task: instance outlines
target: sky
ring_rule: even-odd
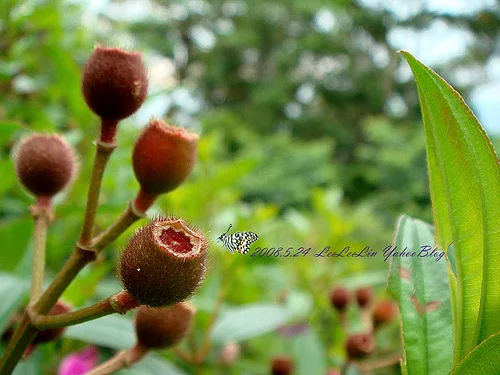
[[[443,21],[436,19],[427,30],[420,32],[402,28],[392,30],[389,35],[389,41],[395,50],[403,49],[408,51],[427,65],[432,66],[461,55],[471,46],[472,36],[467,30],[452,29]],[[495,0],[358,0],[366,6],[381,9],[387,9],[403,20],[411,17],[423,9],[453,15],[466,15],[495,6]],[[490,134],[500,134],[500,65],[500,56],[491,58],[487,65],[488,83],[477,86],[470,95],[469,102],[486,131]],[[154,12],[151,3],[145,0],[129,0],[128,5],[108,6],[108,0],[90,0],[86,4],[93,13],[102,12],[125,19],[145,17]],[[185,103],[191,103],[182,90],[171,97],[158,97],[138,114],[138,120],[142,120],[159,110],[159,105],[165,107],[178,99]],[[333,27],[333,17],[327,12],[319,10],[316,24],[322,27]],[[473,71],[464,71],[454,78],[465,83],[472,83],[477,80]],[[210,44],[215,44],[215,39],[211,40],[209,35],[201,33],[199,37]],[[409,79],[411,75],[409,68],[404,64],[401,74]],[[189,0],[185,2],[189,5],[204,2],[197,0]],[[168,65],[166,61],[159,61],[158,64]],[[191,122],[187,118],[186,123]],[[196,102],[191,105],[197,106]]]

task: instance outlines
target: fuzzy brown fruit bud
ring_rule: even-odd
[[[374,351],[376,345],[374,337],[370,334],[358,334],[349,336],[346,342],[346,350],[349,358],[361,358],[365,357]]]
[[[363,308],[368,305],[371,301],[373,297],[373,291],[371,287],[364,287],[356,290],[355,294],[358,305],[362,308]]]
[[[191,327],[195,311],[194,307],[190,303],[182,302],[169,307],[161,308],[152,308],[145,306],[141,306],[137,311],[135,318],[135,328],[138,342],[143,348],[150,349],[159,349],[171,347],[179,343],[187,334]]]
[[[350,294],[348,290],[345,288],[340,286],[332,289],[330,293],[330,299],[332,306],[340,312],[344,311],[347,307],[350,301]]]
[[[198,135],[190,132],[182,128],[169,125],[161,120],[154,119],[149,122],[140,135],[135,144],[132,158],[134,173],[141,186],[141,192],[146,195],[155,196],[172,191],[185,181],[190,174],[196,162]]]
[[[35,133],[22,139],[16,147],[14,154],[16,175],[24,187],[32,194],[37,197],[41,197],[50,198],[65,188],[71,182],[77,171],[77,160],[75,152],[69,143],[60,135]]]
[[[131,238],[122,254],[119,271],[124,287],[137,302],[152,307],[162,307],[183,301],[191,296],[198,288],[205,275],[208,244],[203,234],[193,229],[184,221],[177,218],[157,217],[148,224],[137,231]]]
[[[274,375],[288,375],[292,373],[294,369],[294,364],[292,360],[289,356],[282,355],[273,358],[271,364],[271,374]]]
[[[148,86],[147,73],[140,53],[134,52],[127,52],[118,48],[109,48],[97,46],[85,64],[82,79],[82,91],[86,102],[92,111],[104,120],[113,120],[117,121],[125,118],[137,111],[144,101]]]
[[[378,302],[373,311],[372,317],[374,326],[377,327],[394,319],[397,312],[395,304],[391,301],[387,300],[382,301]]]
[[[67,328],[55,328],[43,330],[38,333],[35,337],[32,342],[34,345],[48,342],[56,340],[60,338],[66,329]],[[59,300],[52,308],[49,313],[49,315],[58,315],[66,313],[71,311],[71,307],[67,304]]]

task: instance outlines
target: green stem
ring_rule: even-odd
[[[98,141],[95,155],[81,235],[75,250],[46,291],[34,305],[32,310],[42,315],[47,314],[71,282],[86,264],[96,259],[97,252],[89,246],[90,244],[97,210],[98,200],[104,170],[115,145]],[[39,331],[31,323],[27,312],[25,312],[23,319],[10,341],[0,362],[0,375],[10,375],[21,358],[25,350]],[[142,215],[129,207],[130,212],[125,212],[112,224],[111,229],[105,231],[93,242],[97,249],[101,249],[111,242],[124,230]],[[137,217],[132,221],[132,215]]]
[[[104,300],[93,305],[79,310],[57,315],[43,315],[39,314],[31,307],[28,308],[28,314],[32,323],[38,330],[42,330],[65,327],[83,323],[92,320],[115,313],[124,314],[128,311],[138,306],[138,303],[129,304],[125,303],[131,298],[123,298],[123,295],[128,293],[122,291]]]
[[[33,257],[32,274],[30,300],[31,305],[35,303],[40,297],[43,291],[43,285],[45,269],[45,257],[47,233],[48,227],[51,221],[52,213],[51,198],[39,198],[36,204],[32,209],[32,214],[34,218],[33,249]]]
[[[92,251],[84,250],[77,247],[73,253],[59,272],[40,300],[35,304],[34,309],[36,311],[40,314],[47,314],[57,301],[64,291],[84,266],[95,259],[95,253]]]
[[[73,253],[49,287],[38,301],[32,308],[41,314],[45,314],[49,311],[72,280],[83,267],[94,258],[94,253],[88,251],[78,250]],[[3,357],[0,363],[0,375],[7,375],[11,374],[16,365],[21,358],[26,348],[35,336],[38,331],[30,322],[26,311],[22,321],[15,332],[7,347]]]
[[[122,233],[127,229],[135,222],[140,219],[146,217],[145,213],[140,211],[134,206],[133,202],[130,202],[128,207],[123,212],[109,227],[97,236],[92,240],[92,247],[97,253],[103,249],[111,243]]]
[[[11,374],[27,348],[38,332],[30,323],[27,313],[25,313],[19,326],[14,333],[13,337],[11,339],[0,364],[0,375],[7,375]]]
[[[118,352],[116,355],[92,370],[83,375],[106,375],[111,374],[124,368],[127,368],[142,359],[147,352],[147,350],[137,345],[131,349]]]
[[[96,152],[92,169],[91,177],[84,216],[79,242],[81,245],[86,246],[90,245],[96,216],[100,190],[104,171],[108,161],[113,151],[117,146],[113,143],[105,143],[99,140],[96,144]]]

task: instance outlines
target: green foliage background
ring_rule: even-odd
[[[474,43],[467,54],[435,68],[465,96],[473,87],[454,82],[454,73],[466,67],[483,67],[493,53],[499,19],[497,9],[485,10],[464,17],[438,14],[425,10],[403,21],[387,10],[370,8],[354,2],[328,1],[164,1],[149,2],[150,15],[122,19],[113,12],[93,13],[77,2],[5,0],[0,5],[0,232],[2,243],[0,269],[6,278],[3,291],[19,296],[11,306],[24,303],[27,288],[12,291],[11,284],[22,285],[29,277],[32,223],[28,208],[32,201],[17,185],[11,162],[16,140],[30,131],[61,131],[79,151],[81,168],[74,186],[57,199],[57,218],[49,232],[47,261],[51,278],[73,249],[81,223],[98,121],[87,108],[80,93],[80,69],[96,43],[141,49],[152,74],[160,58],[175,72],[166,81],[151,81],[148,109],[121,123],[118,144],[104,179],[98,224],[101,229],[113,221],[139,189],[130,166],[131,149],[147,112],[200,132],[199,161],[187,184],[157,202],[152,213],[179,214],[207,232],[213,241],[209,277],[194,301],[198,309],[195,330],[185,347],[199,346],[218,298],[223,298],[213,349],[204,365],[192,366],[170,352],[161,353],[183,373],[266,374],[272,356],[288,352],[297,363],[297,374],[323,374],[327,368],[340,367],[345,359],[344,333],[339,315],[329,306],[328,292],[333,285],[344,285],[353,291],[357,286],[373,285],[378,297],[383,297],[388,266],[381,256],[374,259],[315,259],[311,255],[329,245],[334,251],[348,245],[355,251],[368,245],[379,251],[391,243],[396,217],[403,212],[429,222],[431,218],[423,133],[414,82],[396,78],[401,62],[387,39],[390,31],[400,26],[422,31],[436,20],[474,32]],[[131,229],[106,250],[99,262],[85,269],[63,297],[77,307],[97,301],[120,289],[114,268]],[[233,257],[214,240],[232,223],[236,231],[250,230],[260,234],[256,247],[311,247],[309,256],[289,259],[258,257]],[[42,354],[32,357],[36,372],[54,374],[61,357],[89,342],[75,326],[63,341],[40,348]],[[397,322],[377,332],[378,347],[373,360],[399,352]],[[256,332],[231,339],[231,313],[248,305],[253,308],[272,308],[264,314],[239,312],[240,325],[256,325]],[[241,340],[242,356],[232,368],[222,368],[217,354],[228,339]],[[269,328],[258,336],[258,321],[268,319],[277,325],[307,323],[307,331],[288,338]],[[348,332],[360,332],[367,328],[354,305],[348,313]],[[323,31],[316,19],[322,10],[335,14],[335,27]],[[104,357],[112,354],[113,342],[125,342],[119,328],[102,347]],[[387,102],[393,97],[404,103],[404,113],[393,112]],[[399,374],[398,364],[375,371],[380,374]],[[209,48],[201,35],[212,35],[215,41]],[[111,6],[127,8],[127,1],[111,1]],[[12,311],[1,311],[4,325]],[[146,368],[136,373],[152,374]],[[384,56],[382,64],[375,51]]]

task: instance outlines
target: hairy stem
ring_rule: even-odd
[[[137,345],[131,349],[119,352],[113,357],[108,360],[92,370],[83,375],[106,375],[111,374],[121,369],[129,367],[143,358],[143,357],[147,352],[145,349]]]
[[[90,245],[96,216],[99,196],[104,171],[108,161],[113,151],[117,146],[113,143],[106,143],[99,140],[96,145],[96,152],[92,169],[91,177],[82,227],[82,229],[79,240],[79,243],[84,246]]]
[[[75,250],[49,287],[36,303],[32,306],[34,311],[40,314],[47,314],[57,301],[61,295],[82,268],[96,257],[96,252],[89,247],[91,241],[94,224],[97,211],[98,200],[104,171],[110,156],[116,144],[99,141],[97,143],[86,206],[80,238]],[[31,323],[27,312],[25,312],[23,319],[13,336],[0,362],[0,375],[10,375],[23,354],[26,348],[33,339],[38,331]]]
[[[60,296],[79,271],[90,261],[93,259],[93,252],[77,250],[73,253],[49,287],[38,301],[32,308],[40,314],[46,314],[54,305]],[[26,311],[23,319],[10,341],[8,346],[0,363],[0,375],[10,375],[23,354],[26,348],[35,336],[38,331],[30,322],[27,312]]]
[[[99,252],[111,243],[122,233],[127,229],[135,222],[140,219],[145,217],[147,215],[145,213],[140,211],[135,207],[133,202],[130,202],[128,207],[123,212],[109,227],[93,239],[92,243],[92,247],[95,251]]]
[[[140,305],[129,296],[124,296],[127,292],[122,291],[109,297],[105,300],[88,307],[79,310],[57,315],[42,315],[37,313],[33,308],[29,307],[28,312],[32,324],[39,330],[65,327],[83,323],[92,320],[115,313],[124,314],[128,311]]]
[[[11,339],[0,364],[0,375],[10,375],[21,358],[25,350],[37,334],[38,330],[31,325],[27,313],[25,313],[19,326],[14,333],[13,337]]]
[[[47,233],[48,227],[50,224],[52,216],[52,206],[51,198],[44,197],[40,197],[31,209],[34,220],[33,247],[33,260],[31,285],[30,302],[31,305],[37,302],[43,291],[43,285],[45,269],[45,257]]]

